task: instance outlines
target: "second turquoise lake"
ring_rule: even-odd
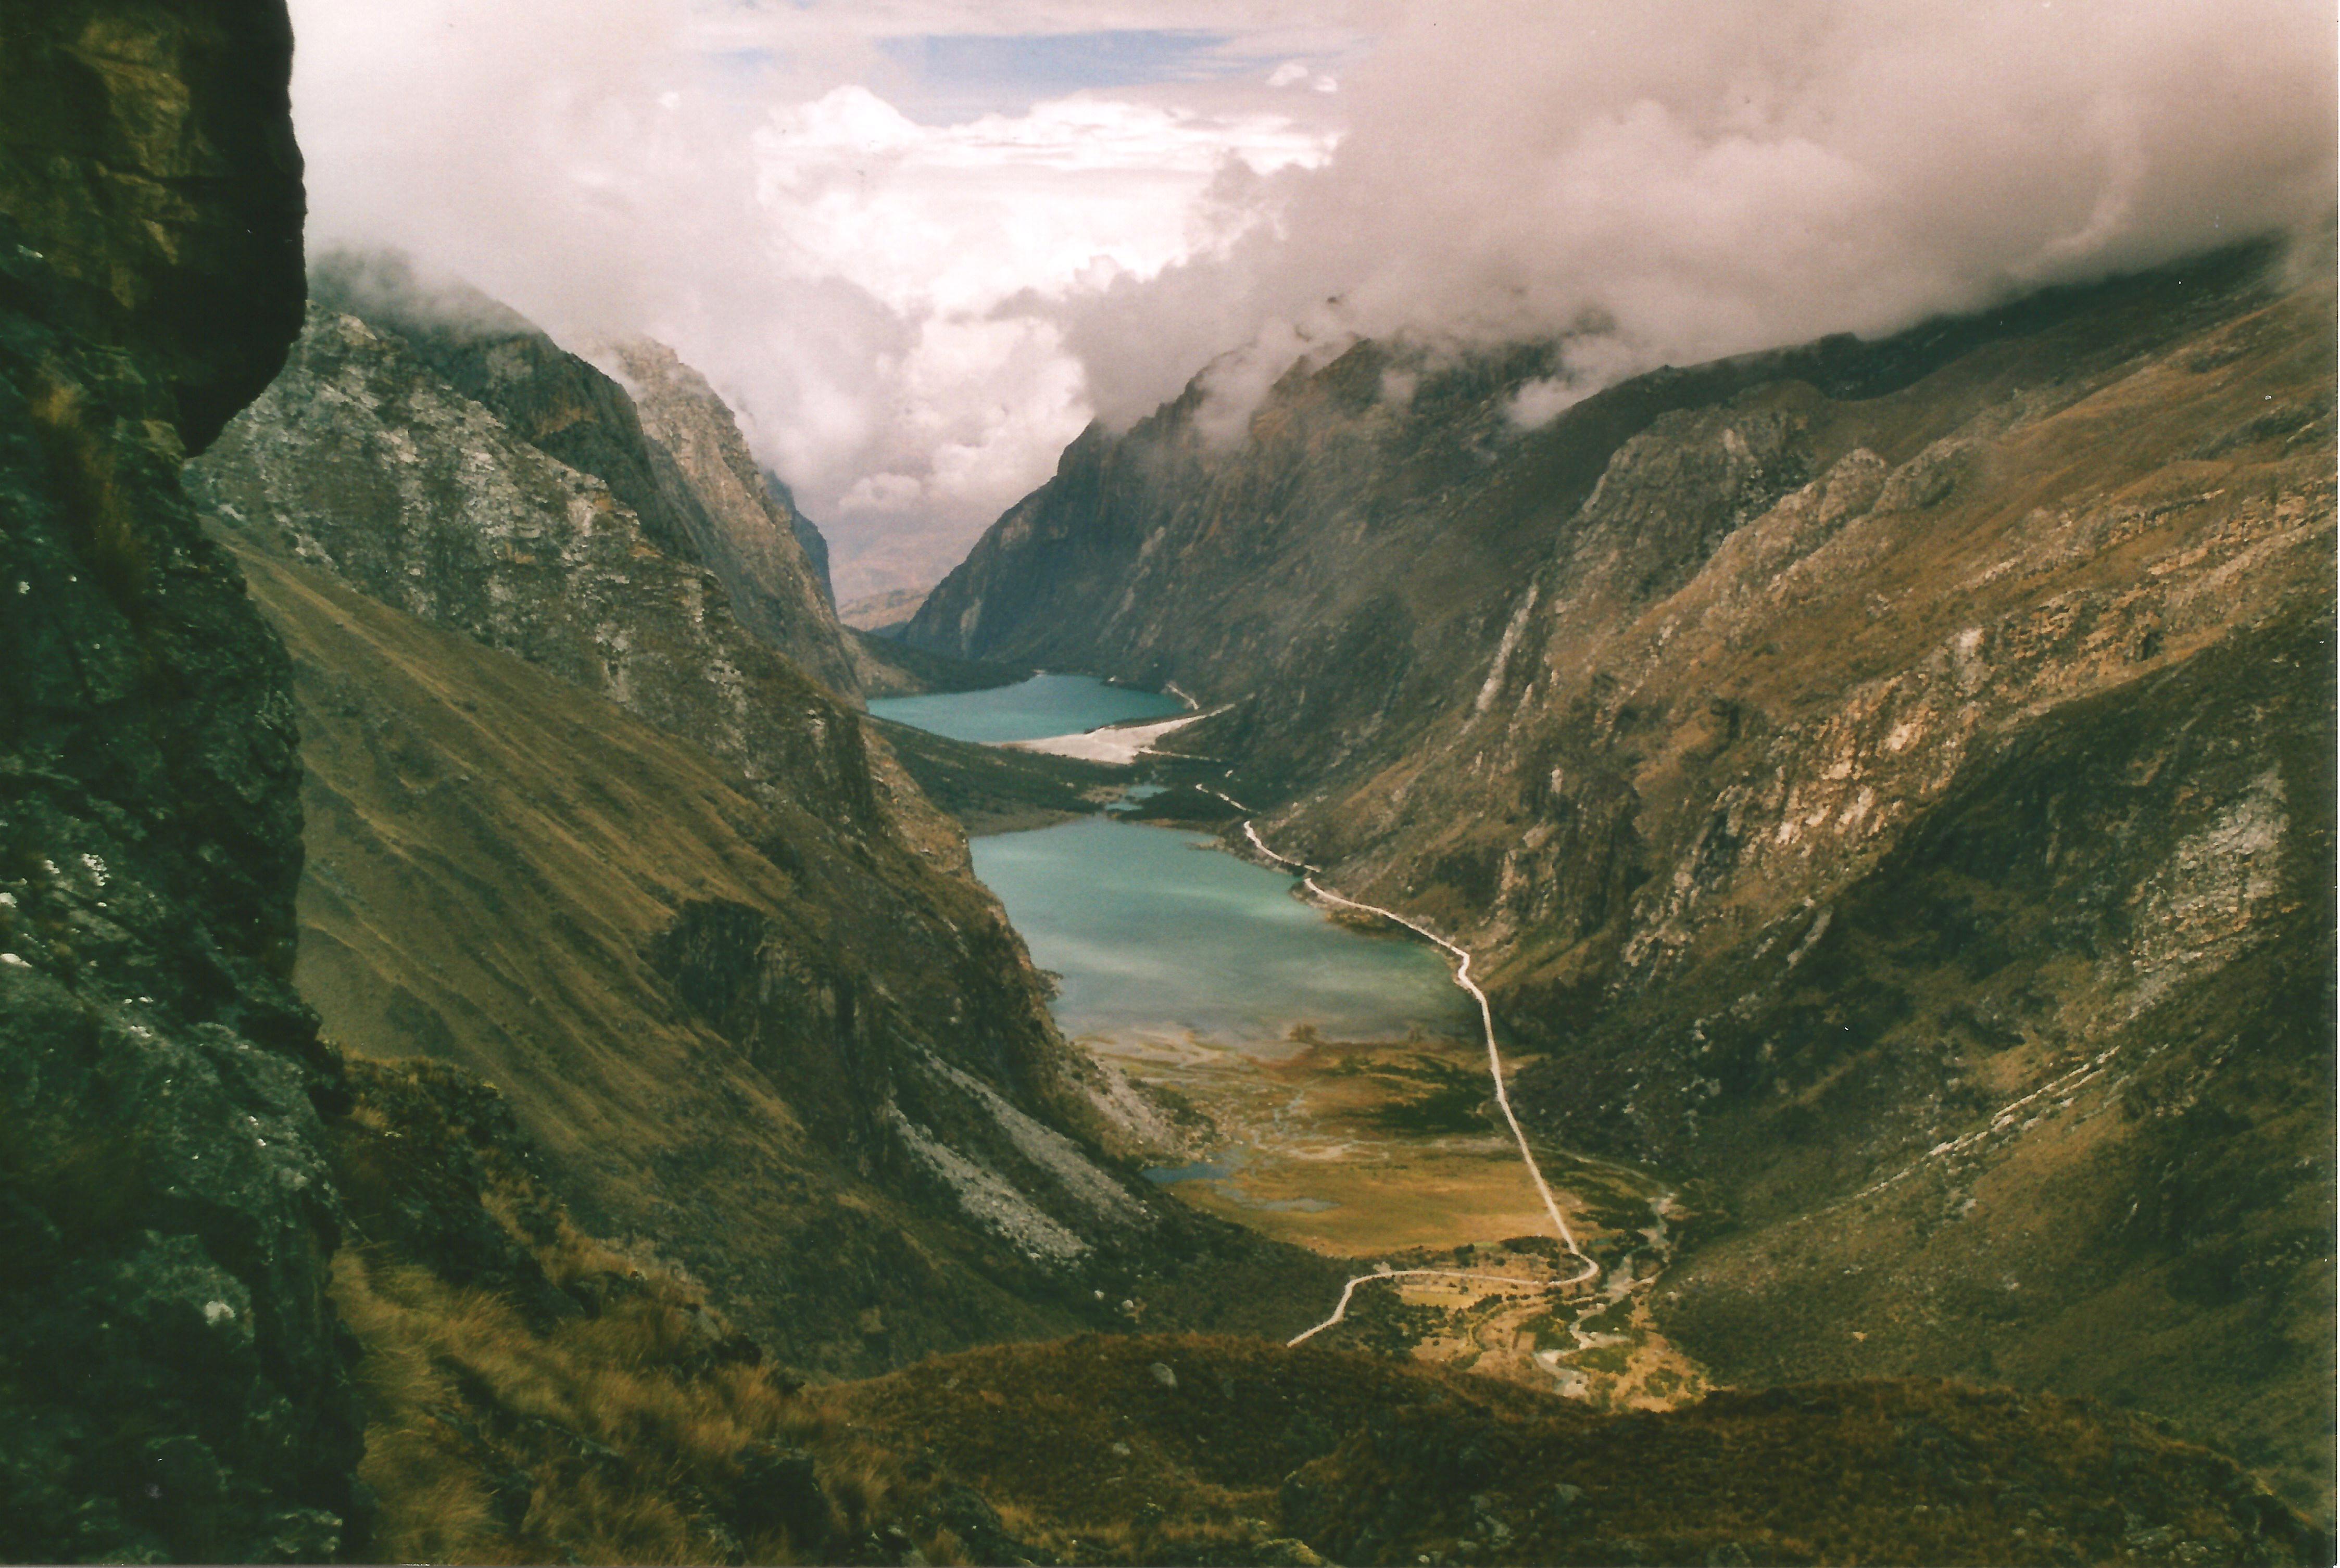
[[[1468,1001],[1439,953],[1413,941],[1363,934],[1329,922],[1318,909],[1293,896],[1294,878],[1240,860],[1192,833],[1087,817],[1041,830],[975,838],[970,846],[977,875],[1000,899],[1039,966],[1062,977],[1055,1011],[1066,1034],[1107,1044],[1198,1040],[1269,1057],[1290,1051],[1289,1031],[1305,1024],[1327,1040],[1400,1040],[1415,1031],[1468,1039],[1474,1032]]]

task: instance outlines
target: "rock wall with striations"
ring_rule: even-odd
[[[281,3],[45,3],[0,5],[0,1555],[14,1560],[320,1560],[362,1542],[362,1511],[352,1491],[360,1431],[324,1284],[335,1228],[316,1104],[332,1102],[338,1079],[291,981],[302,840],[289,666],[181,493],[178,465],[273,373],[300,319],[302,192],[286,95],[291,35]]]
[[[610,350],[630,387],[649,437],[669,454],[700,503],[709,531],[696,541],[699,557],[725,584],[741,622],[833,690],[849,696],[858,692],[853,662],[827,588],[827,546],[797,510],[788,488],[757,464],[730,410],[701,375],[664,345],[638,338],[616,345]],[[820,547],[817,561],[807,538]]]
[[[718,577],[689,557],[663,550],[639,517],[596,477],[548,456],[484,405],[447,384],[401,335],[318,308],[281,376],[189,474],[215,516],[258,537],[265,548],[314,565],[421,618],[515,654],[730,762],[757,790],[866,831],[878,823],[861,733],[850,710],[739,624]]]

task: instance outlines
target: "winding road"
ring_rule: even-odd
[[[1602,1267],[1583,1252],[1560,1209],[1510,1103],[1488,998],[1470,975],[1472,956],[1467,950],[1394,911],[1353,900],[1326,889],[1315,879],[1323,869],[1274,851],[1258,834],[1248,807],[1222,790],[1200,786],[1246,816],[1242,829],[1252,845],[1265,858],[1297,871],[1310,894],[1326,902],[1385,918],[1438,946],[1455,961],[1453,981],[1472,997],[1479,1009],[1495,1101],[1516,1142],[1522,1161],[1539,1194],[1558,1239],[1582,1267],[1569,1277],[1533,1284],[1507,1277],[1453,1270],[1421,1268],[1378,1271],[1349,1278],[1331,1316],[1286,1342],[1294,1346],[1343,1321],[1357,1287],[1376,1281],[1426,1277],[1489,1281],[1553,1291],[1597,1278]]]

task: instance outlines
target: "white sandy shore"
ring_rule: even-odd
[[[1117,765],[1129,765],[1168,735],[1222,710],[1214,708],[1145,724],[1109,726],[1080,734],[1000,743],[1007,747]]]

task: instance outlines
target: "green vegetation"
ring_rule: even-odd
[[[969,833],[1012,832],[1097,812],[1132,780],[1127,769],[1045,754],[966,743],[882,719],[865,718],[868,731],[889,749],[928,800],[958,821]]]

